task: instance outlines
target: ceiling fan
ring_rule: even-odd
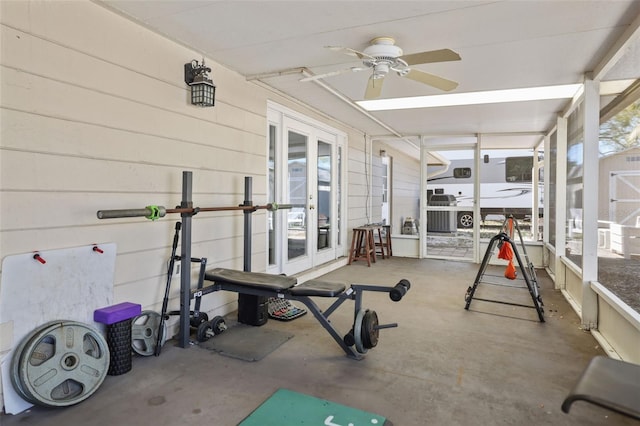
[[[299,81],[309,81],[321,79],[349,72],[355,72],[367,70],[372,70],[365,93],[365,99],[375,99],[380,96],[384,79],[390,71],[394,71],[400,76],[446,91],[454,90],[459,83],[410,67],[411,65],[460,60],[461,58],[459,54],[449,49],[445,49],[421,52],[407,55],[403,55],[403,50],[395,44],[395,40],[391,37],[378,37],[371,40],[369,46],[362,51],[340,46],[326,46],[326,48],[344,53],[348,55],[355,56],[362,60],[364,67],[353,67],[303,78]]]

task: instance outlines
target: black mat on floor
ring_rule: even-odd
[[[205,349],[214,351],[225,356],[251,362],[260,360],[276,349],[295,335],[281,331],[255,326],[251,326],[243,324],[235,324],[222,333],[211,338],[205,342],[198,343],[200,347]]]

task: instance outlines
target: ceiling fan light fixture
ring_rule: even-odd
[[[372,77],[373,79],[377,79],[384,78],[388,73],[390,69],[390,68],[389,64],[385,63],[381,63],[374,66],[373,71]]]
[[[397,75],[435,88],[444,91],[451,91],[457,87],[459,83],[410,67],[419,64],[461,60],[460,55],[449,49],[443,49],[431,51],[419,52],[403,56],[403,50],[395,44],[395,39],[388,36],[373,38],[363,52],[348,47],[332,46],[325,46],[326,48],[344,53],[351,56],[355,56],[362,60],[364,68],[351,68],[315,75],[301,79],[300,81],[310,81],[341,74],[351,71],[371,69],[372,70],[365,93],[365,99],[370,100],[379,97],[381,93],[382,82],[390,71],[395,71]],[[380,84],[373,85],[374,80]]]
[[[403,54],[403,50],[399,47],[395,45],[395,40],[390,37],[378,37],[371,40],[370,45],[364,49],[363,53],[371,57],[384,60],[384,59],[393,60]]]

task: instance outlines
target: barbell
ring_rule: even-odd
[[[274,211],[284,209],[289,209],[295,207],[293,204],[284,204],[270,203],[262,206],[258,205],[246,205],[215,207],[185,207],[167,208],[163,206],[150,205],[143,208],[131,209],[105,210],[98,210],[97,215],[98,219],[107,219],[133,217],[144,217],[151,220],[156,220],[168,214],[189,214],[194,215],[200,212],[235,211],[247,211],[252,212],[258,210],[263,210]]]

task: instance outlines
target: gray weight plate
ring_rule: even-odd
[[[141,311],[141,314],[132,319],[132,348],[135,353],[142,356],[150,356],[154,354],[158,335],[158,331],[161,317],[159,313],[149,310]],[[162,346],[166,341],[167,330],[165,321],[163,329],[163,333],[161,341]]]
[[[363,319],[366,312],[363,308],[357,314],[354,323],[354,333],[355,345],[357,352],[363,354],[367,353],[368,349],[364,347],[362,339],[362,333]]]
[[[27,393],[20,379],[20,360],[23,354],[25,346],[31,341],[36,334],[41,333],[60,324],[62,321],[51,321],[33,330],[22,339],[19,345],[15,348],[11,362],[10,377],[14,388],[19,395],[25,400],[34,404],[36,403],[34,400],[33,396]]]
[[[25,393],[32,397],[32,402],[43,406],[58,407],[74,405],[88,398],[99,388],[107,374],[110,357],[107,343],[100,333],[85,324],[71,321],[63,321],[35,334],[24,347],[19,363],[19,377]]]

